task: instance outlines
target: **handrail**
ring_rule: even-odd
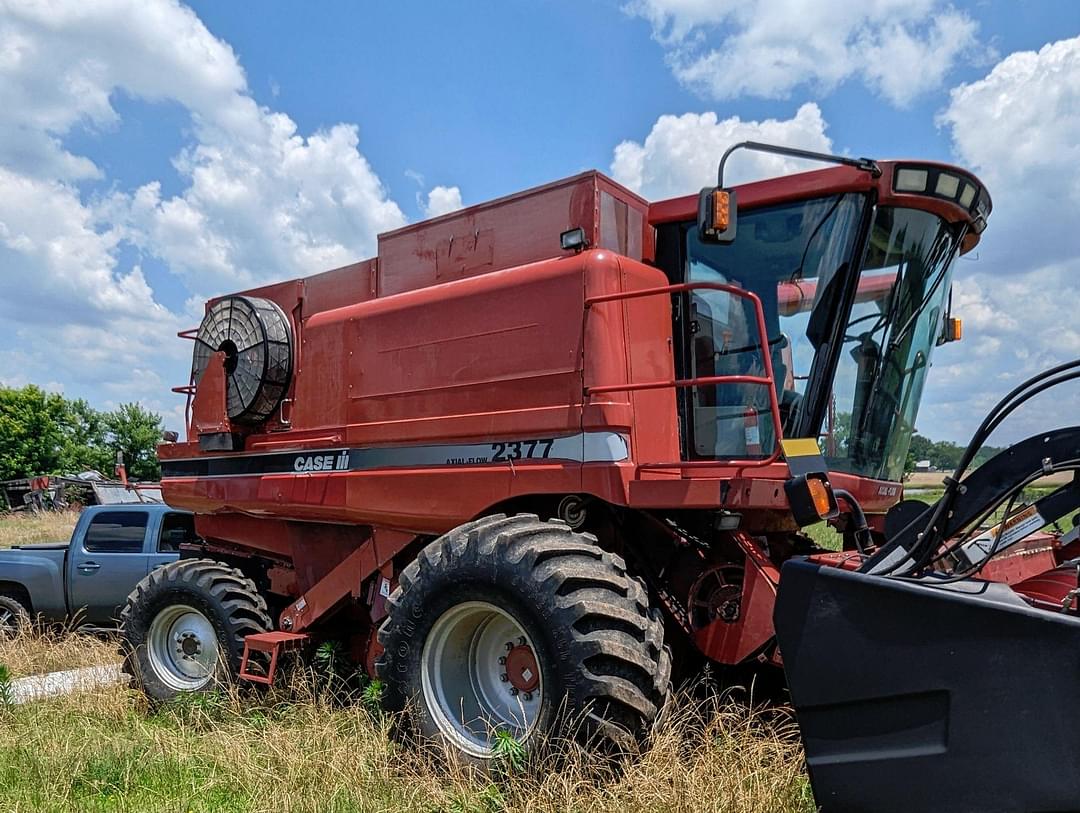
[[[677,380],[628,383],[585,387],[585,397],[602,393],[670,388],[682,388],[714,384],[748,384],[768,387],[769,404],[775,435],[773,453],[765,458],[724,458],[666,463],[639,463],[639,468],[657,469],[662,468],[699,467],[723,465],[745,467],[769,466],[780,458],[782,433],[778,401],[763,308],[760,298],[752,292],[726,283],[692,282],[606,294],[585,298],[584,305],[587,311],[597,304],[685,292],[701,289],[721,291],[750,301],[754,309],[759,339],[757,346],[762,355],[765,376],[733,375],[711,376]]]
[[[188,385],[180,386],[171,388],[172,392],[186,395],[185,412],[185,428],[188,433],[191,429],[191,414],[192,400],[196,390],[195,382],[191,380]],[[176,332],[179,338],[196,341],[199,327],[189,329]]]

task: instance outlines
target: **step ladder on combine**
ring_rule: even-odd
[[[308,634],[277,631],[249,635],[245,637],[244,648],[239,674],[239,679],[270,686],[274,679],[280,655],[301,648],[309,638]],[[251,652],[269,653],[270,659],[265,675],[249,671]]]

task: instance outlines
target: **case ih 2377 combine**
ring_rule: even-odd
[[[592,172],[381,235],[375,260],[210,301],[194,341],[187,441],[159,447],[167,502],[194,511],[201,542],[139,584],[122,613],[130,670],[153,699],[201,689],[227,673],[260,684],[273,681],[280,653],[329,637],[344,639],[382,682],[391,709],[411,708],[416,730],[480,761],[491,755],[496,732],[505,730],[528,746],[570,720],[590,735],[623,743],[646,736],[670,690],[673,653],[698,652],[718,664],[770,664],[786,670],[819,803],[839,809],[1071,810],[1079,804],[1080,724],[1074,704],[1057,704],[1080,686],[1076,567],[1070,538],[1038,532],[1080,505],[1072,483],[1027,508],[1015,496],[1028,481],[1080,462],[1080,429],[1059,430],[1024,441],[963,478],[969,460],[995,424],[1030,393],[1077,374],[1068,364],[1015,391],[987,420],[938,505],[902,502],[901,477],[932,350],[960,333],[949,309],[953,261],[977,245],[991,209],[988,191],[964,169],[924,162],[855,160],[742,143],[831,163],[829,168],[725,190],[721,182],[699,194],[653,204]],[[845,552],[821,551],[801,528],[824,519],[842,530]],[[1010,518],[996,531],[975,530],[1003,502]],[[1035,745],[1052,742],[1056,772]]]

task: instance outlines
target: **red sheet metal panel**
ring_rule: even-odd
[[[559,235],[566,230],[582,227],[591,246],[612,248],[632,258],[641,260],[647,202],[594,171],[465,209],[379,236],[378,296],[386,296],[566,255],[560,248]]]

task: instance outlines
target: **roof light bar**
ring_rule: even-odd
[[[947,168],[923,165],[901,165],[895,169],[893,177],[893,192],[926,195],[951,201],[966,209],[973,217],[973,230],[978,233],[985,229],[987,219],[993,206],[988,192],[970,176]]]

